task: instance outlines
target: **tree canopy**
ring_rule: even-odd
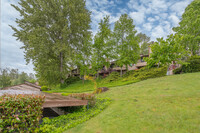
[[[185,11],[182,16],[182,18],[179,24],[179,26],[173,28],[174,31],[178,34],[182,35],[183,37],[183,39],[181,43],[185,48],[191,52],[191,55],[195,55],[195,54],[199,53],[200,45],[200,1],[198,0],[194,0],[191,4],[186,7]]]
[[[103,18],[99,24],[99,30],[95,36],[94,38],[93,51],[93,56],[92,60],[93,62],[95,61],[97,62],[92,64],[94,65],[92,67],[98,71],[100,68],[101,70],[103,66],[107,66],[107,68],[110,64],[109,59],[111,59],[113,54],[112,51],[113,47],[112,46],[111,40],[112,34],[111,28],[110,30],[109,16],[107,16]],[[95,60],[93,59],[96,58]]]
[[[140,46],[140,54],[144,55],[148,55],[149,53],[150,40],[150,36],[149,38],[146,34],[140,33],[138,34],[137,35],[138,39],[139,37],[140,44],[139,42]]]
[[[114,40],[116,47],[116,61],[119,67],[120,66],[122,68],[124,64],[128,69],[128,65],[133,64],[134,64],[138,61],[139,57],[139,39],[136,35],[137,31],[136,32],[135,26],[133,23],[133,19],[128,16],[127,14],[123,14],[115,24],[114,26],[113,37],[114,35]],[[122,72],[121,70],[121,74],[122,76]]]
[[[183,37],[184,36],[170,34],[166,40],[162,39],[164,38],[159,38],[156,40],[158,41],[151,45],[151,47],[152,53],[151,53],[149,58],[145,58],[145,61],[147,61],[148,67],[152,67],[156,65],[161,66],[168,65],[172,63],[172,61],[178,61],[180,63],[182,58],[186,56],[187,56],[187,52],[184,48],[180,43],[182,41]]]
[[[12,26],[11,26],[15,33],[14,34],[15,37],[25,45],[21,48],[25,50],[25,58],[28,64],[31,60],[35,66],[35,70],[37,73],[38,78],[42,79],[51,84],[62,82],[66,75],[70,70],[69,64],[78,53],[86,53],[84,46],[88,41],[91,34],[90,29],[90,21],[91,23],[90,12],[86,8],[85,4],[85,0],[64,0],[60,1],[50,0],[25,0],[20,0],[19,5],[21,6],[12,5],[20,14],[20,18],[16,19],[16,23],[18,24],[17,28]]]

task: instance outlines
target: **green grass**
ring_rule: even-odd
[[[89,92],[94,91],[94,84],[90,81],[84,81],[84,85],[82,81],[78,81],[76,82],[72,84],[71,84],[65,88],[60,88],[59,84],[57,87],[52,88],[52,89],[51,91],[47,91],[47,92],[52,93],[76,93]]]
[[[172,76],[161,77],[163,78],[150,79],[129,85],[122,86],[110,88],[108,92],[100,94],[99,97],[103,98],[105,97],[109,97],[112,99],[112,103],[100,114],[84,123],[80,124],[73,128],[66,131],[66,133],[133,133],[131,132],[138,133],[189,133],[195,133],[200,132],[200,73],[193,73],[189,74],[185,74]]]
[[[112,73],[107,77],[103,79],[99,80],[96,80],[97,84],[97,87],[110,87],[121,86],[130,84],[134,83],[150,78],[161,77],[165,75],[166,75],[167,68],[166,67],[163,67],[159,68],[150,68],[152,69],[143,68],[139,70],[135,71],[130,71],[121,77],[118,76],[120,75],[116,72]],[[55,87],[51,88],[52,90],[47,92],[51,93],[55,92],[56,93],[64,93],[62,94],[67,95],[70,93],[77,93],[90,92],[94,91],[94,83],[91,81],[84,81],[84,84],[83,81],[78,81],[72,84],[71,84],[64,88],[60,88],[60,84]]]
[[[84,85],[82,81],[78,81],[76,82],[72,84],[71,84],[65,88],[60,88],[59,85],[56,87],[55,87],[50,91],[46,91],[44,92],[53,93],[63,93],[65,95],[72,93],[79,93],[90,92],[94,91],[94,83],[91,81],[86,81],[85,80]],[[98,82],[97,80],[98,87],[110,87],[121,86],[134,83],[139,81],[140,80],[126,81],[116,81],[104,84],[99,80]]]

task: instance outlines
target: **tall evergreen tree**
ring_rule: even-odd
[[[114,29],[114,36],[115,42],[117,46],[116,47],[116,59],[117,65],[121,67],[121,77],[122,75],[122,67],[125,65],[128,70],[128,65],[133,64],[135,64],[138,60],[140,51],[139,46],[139,39],[136,35],[135,25],[133,23],[133,19],[128,16],[127,14],[122,14],[120,18],[115,24]]]
[[[20,14],[20,18],[15,20],[18,26],[18,28],[11,26],[14,31],[15,31],[14,36],[24,44],[23,48],[25,51],[25,57],[28,64],[32,60],[36,70],[38,78],[41,79],[49,84],[52,84],[60,82],[63,83],[65,76],[69,71],[68,63],[71,59],[73,55],[80,52],[84,46],[84,42],[87,37],[85,37],[92,33],[89,31],[91,19],[90,16],[91,13],[86,9],[85,0],[20,0],[19,5],[21,6],[12,5]]]

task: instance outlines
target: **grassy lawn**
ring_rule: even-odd
[[[65,88],[60,88],[60,87],[59,85],[51,90],[52,91],[48,91],[48,92],[52,93],[50,92],[61,93],[78,93],[87,92],[94,91],[94,84],[90,81],[84,81],[84,85],[82,81],[78,81],[76,82],[72,84],[71,84]]]
[[[99,97],[109,97],[113,100],[111,104],[100,114],[84,123],[80,124],[74,128],[66,131],[66,133],[130,133],[134,132],[141,133],[178,133],[195,133],[200,132],[200,73],[190,73],[192,74],[187,74],[171,76],[161,77],[163,78],[150,79],[136,83],[128,85],[116,87],[111,88],[108,92],[99,95]]]
[[[94,91],[94,83],[91,81],[86,80],[85,82],[84,80],[84,85],[82,81],[78,81],[72,84],[71,84],[65,88],[61,88],[58,86],[54,88],[50,91],[46,91],[46,92],[53,93],[79,93],[90,92]],[[140,80],[136,80],[134,81],[120,81],[112,82],[104,84],[101,83],[101,81],[97,81],[98,87],[112,87],[125,85],[134,83],[139,81]]]
[[[167,69],[166,67],[163,67],[159,68],[153,68],[149,69],[145,68],[135,71],[129,71],[132,73],[126,74],[122,77],[119,77],[120,75],[116,73],[112,73],[107,77],[103,79],[99,80],[96,80],[97,84],[97,87],[113,87],[126,85],[138,82],[145,79],[158,77],[166,75]],[[63,93],[68,95],[70,93],[77,93],[90,92],[94,91],[94,84],[93,82],[88,80],[83,82],[82,80],[81,80],[71,84],[64,88],[60,88],[60,84],[55,87],[51,87],[52,90],[46,92],[53,93]]]

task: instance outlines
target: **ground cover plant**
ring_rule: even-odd
[[[42,105],[44,102],[44,96],[30,95],[2,95],[4,96],[0,96],[0,132],[7,133],[21,132],[19,133],[28,132],[33,133],[38,132],[37,128],[39,127],[39,120],[41,119],[42,115]]]
[[[96,98],[96,103],[94,106],[90,106],[81,108],[80,109],[66,115],[62,115],[58,117],[52,119],[46,118],[43,119],[43,121],[42,125],[40,125],[39,131],[42,133],[61,133],[70,128],[74,127],[79,124],[84,122],[95,116],[101,112],[110,104],[111,100],[108,98],[98,98],[97,100]]]
[[[112,99],[112,103],[99,115],[71,129],[65,131],[65,133],[95,133],[99,132],[104,133],[127,133],[132,132],[145,133],[154,132],[171,133],[196,133],[200,131],[200,125],[199,127],[200,119],[200,103],[199,105],[200,95],[200,73],[190,73],[188,74],[176,75],[144,80],[130,85],[121,86],[110,88],[106,93],[102,93],[97,96],[102,97],[100,98],[109,97]]]

